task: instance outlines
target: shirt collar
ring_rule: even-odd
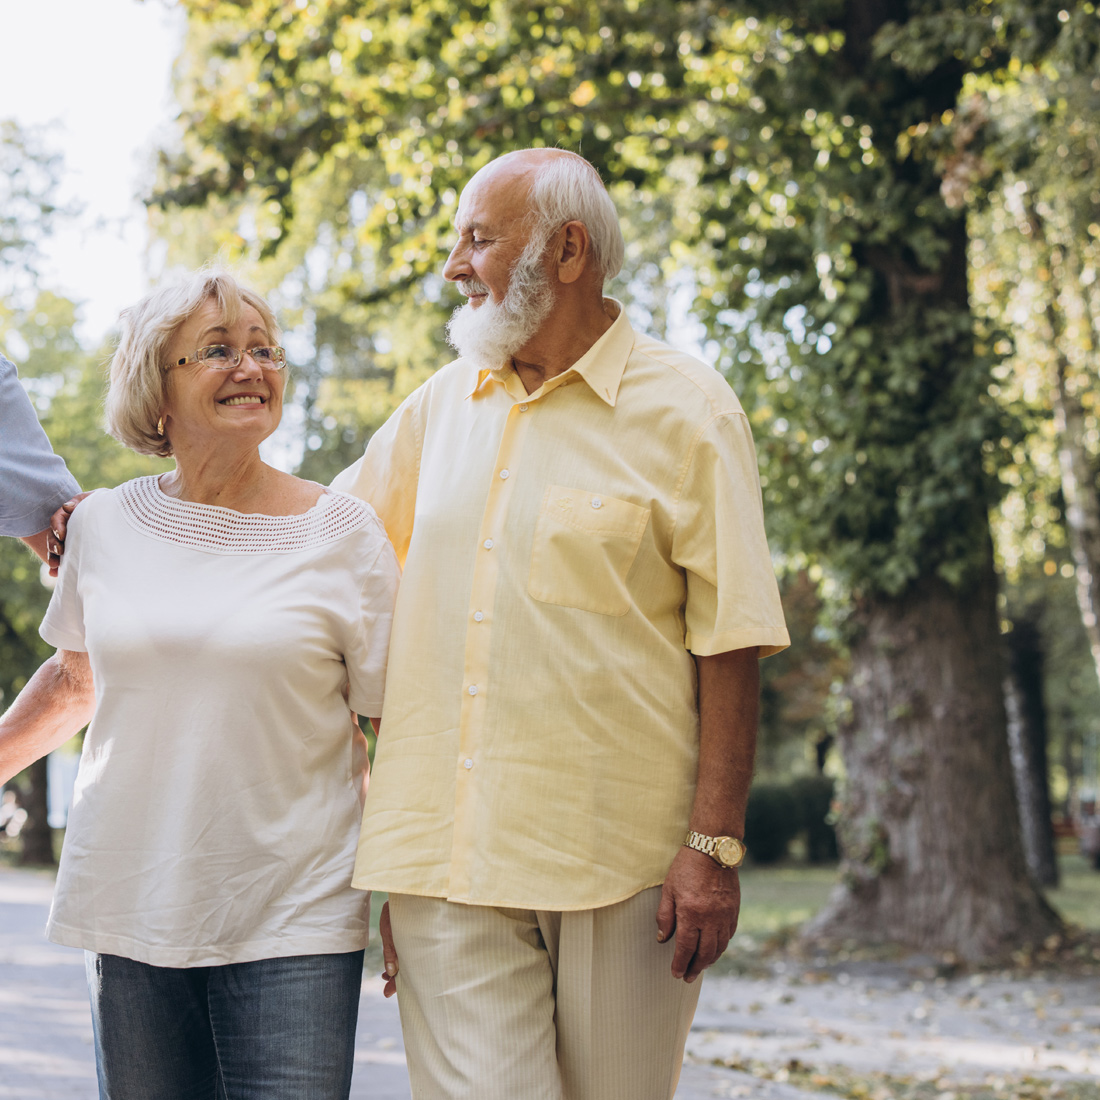
[[[472,397],[480,392],[489,380],[499,383],[510,393],[518,386],[521,393],[514,396],[534,398],[549,389],[554,388],[570,376],[580,377],[594,393],[609,406],[614,407],[625,366],[634,344],[634,334],[621,303],[614,298],[603,298],[605,312],[615,317],[612,324],[578,361],[560,375],[550,380],[531,395],[527,395],[510,363],[495,369],[482,368],[478,371],[476,383],[467,396]]]

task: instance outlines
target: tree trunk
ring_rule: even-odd
[[[1066,318],[1059,301],[1065,289],[1062,285],[1067,256],[1061,249],[1050,245],[1046,236],[1044,223],[1032,200],[1027,207],[1028,227],[1037,245],[1046,252],[1048,269],[1052,272],[1051,286],[1044,307],[1054,359],[1054,382],[1052,395],[1062,487],[1066,505],[1065,521],[1075,567],[1076,595],[1098,679],[1100,675],[1100,496],[1097,491],[1094,465],[1085,442],[1088,425],[1064,346]],[[1092,324],[1086,305],[1080,319],[1082,323]]]
[[[1068,362],[1055,340],[1056,384],[1054,395],[1055,423],[1059,440],[1059,460],[1063,492],[1066,502],[1066,524],[1075,567],[1076,588],[1079,607],[1088,638],[1095,668],[1100,679],[1100,501],[1096,493],[1092,463],[1084,443],[1087,427],[1085,414],[1077,395],[1067,380]],[[1048,317],[1058,312],[1052,304],[1048,306]]]
[[[57,866],[53,850],[52,833],[48,822],[47,771],[47,759],[43,757],[31,765],[24,773],[25,778],[20,791],[20,802],[28,815],[20,834],[22,845],[21,864],[36,866]]]
[[[1020,817],[1024,852],[1028,870],[1035,881],[1043,887],[1057,887],[1059,879],[1051,814],[1047,757],[1047,733],[1046,712],[1043,697],[1043,654],[1039,632],[1034,624],[1024,619],[1018,619],[1008,637],[1009,668],[1005,681],[1005,694],[1010,752]]]
[[[858,612],[862,632],[852,650],[851,720],[839,739],[847,771],[840,831],[842,853],[841,882],[826,908],[804,931],[810,939],[900,942],[922,950],[949,951],[967,960],[993,959],[1024,944],[1038,942],[1062,926],[1029,878],[1023,856],[1006,739],[995,581],[991,560],[983,580],[961,591],[928,577],[899,597],[866,599]]]
[[[932,563],[897,596],[871,585],[857,603],[849,694],[852,718],[838,738],[846,772],[838,834],[843,855],[841,882],[826,908],[805,930],[808,938],[898,942],[923,950],[948,951],[968,960],[991,959],[1048,936],[1062,925],[1026,872],[1009,758],[994,569],[987,520],[981,455],[976,444],[970,454],[953,452],[958,498],[972,501],[968,509],[928,503],[941,513],[933,535]],[[934,267],[927,248],[919,255],[907,233],[860,241],[851,257],[874,274],[875,292],[867,301],[867,320],[877,319],[882,337],[904,340],[917,331],[957,332],[909,364],[917,400],[910,401],[911,420],[924,426],[897,445],[935,439],[934,425],[975,413],[955,403],[967,393],[975,363],[968,295],[966,225],[962,215],[925,219],[942,247]],[[914,16],[906,0],[851,0],[837,7],[844,31],[843,53],[862,92],[879,113],[871,122],[874,132],[903,134],[917,111],[937,115],[957,106],[965,66],[949,58],[926,74],[900,73],[876,55],[875,36],[888,21],[903,24]],[[912,212],[941,203],[941,183],[914,158],[901,155],[891,165],[892,185],[903,192]],[[967,546],[967,558],[956,587],[939,576],[937,564],[963,564],[953,547]]]
[[[1075,751],[1075,740],[1065,736],[1062,740],[1062,768],[1066,778],[1065,796],[1061,803],[1060,810],[1065,820],[1069,821],[1073,819],[1078,807],[1077,797],[1080,791],[1082,776],[1081,762],[1079,756]]]

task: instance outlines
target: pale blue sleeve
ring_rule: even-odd
[[[54,453],[12,363],[0,354],[0,534],[21,537],[33,535],[47,527],[51,516],[58,507],[80,490],[61,458]]]

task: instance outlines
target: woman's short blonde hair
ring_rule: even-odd
[[[121,312],[122,336],[110,363],[108,389],[105,406],[107,432],[141,455],[171,456],[171,443],[156,430],[167,399],[166,350],[176,331],[210,300],[216,302],[226,324],[233,325],[247,305],[260,315],[272,343],[277,345],[282,337],[274,313],[264,298],[241,284],[228,270],[208,268],[161,286],[134,306]]]

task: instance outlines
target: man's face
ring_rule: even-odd
[[[555,305],[553,287],[545,262],[545,240],[531,240],[526,219],[529,176],[499,172],[486,178],[475,178],[463,193],[455,223],[460,236],[444,268],[444,276],[457,284],[470,301],[456,311],[448,325],[448,339],[460,354],[490,368],[498,367],[525,347],[541,326]]]
[[[513,267],[528,245],[528,232],[526,222],[529,174],[498,170],[486,175],[479,173],[463,191],[455,221],[459,237],[443,268],[444,277],[459,284],[470,299],[470,305],[476,310],[489,298],[499,304],[505,298]]]

